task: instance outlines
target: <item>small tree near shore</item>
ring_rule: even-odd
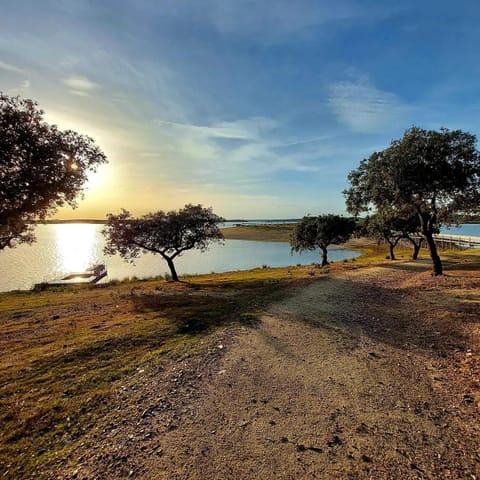
[[[378,211],[373,215],[367,217],[362,224],[360,228],[360,234],[375,238],[384,240],[388,243],[390,260],[395,260],[394,250],[400,241],[403,239],[409,240],[412,244],[414,248],[412,259],[417,260],[423,238],[418,239],[418,234],[420,231],[420,225],[418,217],[410,212],[401,212],[391,209]]]
[[[327,256],[327,252],[328,246],[334,243],[338,244],[346,242],[351,236],[355,229],[355,223],[354,219],[328,214],[330,215],[322,215],[314,217],[307,216],[303,218],[301,222],[296,225],[291,238],[291,250],[299,252],[309,250],[309,251],[320,249],[322,258],[322,267],[329,264]]]
[[[185,251],[192,249],[207,250],[211,243],[221,241],[223,236],[218,226],[224,219],[213,213],[211,208],[204,208],[200,205],[187,204],[184,208],[177,211],[151,213],[139,218],[133,218],[129,211],[123,210],[119,215],[107,214],[107,223],[103,233],[106,237],[105,253],[111,255],[118,254],[126,260],[132,262],[142,253],[150,252],[159,255],[167,262],[173,281],[179,281],[173,260]]]
[[[76,206],[76,198],[81,195],[89,173],[95,171],[98,166],[107,161],[105,156],[91,138],[69,130],[63,131],[43,120],[43,112],[33,100],[10,97],[0,93],[0,250],[22,243],[32,243],[35,239],[32,225],[35,221],[42,220],[64,205]]]
[[[480,154],[476,148],[476,136],[459,130],[426,131],[415,126],[405,132],[403,138],[393,141],[389,147],[380,152],[374,152],[369,158],[362,161],[357,169],[352,171],[348,177],[352,187],[345,191],[347,210],[355,215],[373,208],[379,210],[391,208],[396,209],[410,209],[415,212],[419,220],[421,232],[429,248],[433,266],[433,275],[443,274],[443,267],[433,237],[441,224],[454,224],[457,213],[465,215],[478,213],[480,209]]]

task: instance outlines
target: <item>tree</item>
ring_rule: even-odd
[[[0,250],[6,247],[13,247],[20,243],[31,243],[34,239],[32,222],[43,219],[53,213],[60,207],[65,205],[76,206],[76,198],[82,194],[82,188],[87,179],[88,173],[96,170],[97,166],[107,161],[105,156],[91,138],[69,130],[61,131],[54,125],[47,124],[43,119],[43,112],[33,100],[10,97],[0,93]]]
[[[307,216],[303,217],[302,221],[295,226],[290,243],[293,251],[300,251],[321,249],[322,255],[322,267],[329,264],[327,257],[327,247],[333,243],[344,243],[350,238],[355,229],[355,221],[350,218],[340,217],[342,216],[328,214],[314,217]]]
[[[211,208],[204,208],[200,205],[187,204],[182,210],[166,212],[160,211],[148,214],[139,218],[133,218],[129,211],[123,210],[119,215],[107,214],[107,223],[103,233],[106,237],[105,253],[111,255],[118,253],[124,259],[132,262],[142,253],[149,252],[160,255],[168,264],[173,281],[179,281],[174,264],[174,259],[185,251],[192,249],[207,250],[211,243],[222,240],[223,236],[218,226],[224,219],[213,213]]]
[[[367,217],[361,227],[362,234],[375,238],[385,240],[389,246],[390,259],[395,261],[394,249],[402,239],[407,239],[414,245],[414,251],[412,256],[413,260],[417,260],[422,242],[422,238],[418,239],[416,235],[420,230],[420,223],[417,215],[411,213],[385,209],[378,211],[373,215]]]
[[[439,131],[429,131],[414,127],[405,132],[403,138],[393,141],[389,147],[380,152],[374,152],[369,158],[362,161],[357,169],[352,171],[348,177],[352,187],[344,191],[348,211],[356,215],[373,207],[378,210],[385,209],[410,209],[417,214],[420,224],[420,230],[428,245],[433,265],[433,273],[438,276],[444,272],[433,237],[441,224],[450,224],[454,222],[456,213],[466,214],[478,212],[480,207],[480,154],[476,148],[476,136],[459,130],[450,131],[444,128]]]

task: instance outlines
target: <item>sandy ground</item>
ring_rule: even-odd
[[[51,465],[51,478],[103,479],[107,478],[172,479],[480,479],[478,322],[480,281],[478,272],[453,271],[441,278],[430,277],[428,264],[398,264],[340,271],[300,289],[282,301],[267,308],[258,324],[233,330],[223,337],[212,337],[208,355],[183,359],[162,371],[140,373],[120,389],[110,416],[92,430],[66,463]]]

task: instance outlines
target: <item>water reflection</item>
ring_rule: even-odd
[[[79,272],[87,270],[96,260],[96,256],[98,236],[96,225],[90,224],[59,224],[55,226],[55,248],[57,255],[57,261],[56,270],[60,272]]]
[[[15,289],[28,289],[35,283],[54,280],[68,273],[84,271],[93,263],[106,263],[108,274],[105,281],[135,276],[142,278],[163,274],[168,271],[167,265],[159,255],[146,254],[139,257],[133,265],[124,261],[118,256],[104,256],[103,251],[105,240],[101,232],[103,226],[88,224],[49,224],[36,227],[37,242],[31,245],[21,245],[16,248],[3,250],[0,255],[0,292]],[[276,243],[233,240],[227,240],[224,245],[213,245],[211,249],[204,253],[197,250],[189,251],[175,261],[178,274],[221,272],[258,267],[267,265],[271,267],[313,263],[319,261],[319,252],[291,253],[288,243]],[[347,250],[336,250],[332,248],[329,252],[329,260],[338,261],[358,254]]]

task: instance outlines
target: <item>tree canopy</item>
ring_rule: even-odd
[[[129,211],[124,210],[118,215],[108,214],[106,228],[102,231],[106,237],[105,253],[111,255],[118,254],[127,261],[133,261],[142,253],[149,252],[160,255],[168,264],[173,281],[179,281],[174,264],[174,259],[185,251],[190,249],[207,250],[210,244],[222,240],[223,236],[217,224],[225,220],[213,213],[212,208],[204,208],[200,205],[187,204],[183,209],[168,212],[160,211],[137,218],[132,217]]]
[[[77,198],[82,192],[89,173],[96,170],[97,166],[107,161],[105,156],[91,138],[70,130],[62,131],[54,125],[50,125],[43,120],[44,113],[33,100],[10,97],[0,93],[0,248],[14,247],[17,243],[34,241],[32,221],[41,220],[66,204],[75,207]]]
[[[342,216],[328,214],[314,217],[306,216],[296,225],[292,234],[291,243],[292,251],[300,251],[321,249],[322,255],[322,266],[329,264],[327,256],[328,254],[327,247],[333,243],[344,243],[350,238],[354,231],[356,225],[354,219],[342,217]]]
[[[437,252],[433,237],[440,224],[450,224],[455,221],[455,214],[466,214],[478,212],[480,207],[480,155],[476,148],[476,136],[459,130],[449,130],[444,128],[439,131],[427,130],[413,127],[406,131],[401,139],[392,141],[391,146],[380,152],[374,152],[369,158],[362,161],[357,169],[352,171],[348,177],[352,187],[344,191],[348,211],[355,214],[372,209],[391,209],[410,210],[418,216],[421,231],[429,247],[433,265],[434,274],[441,274],[443,270],[442,264]]]

